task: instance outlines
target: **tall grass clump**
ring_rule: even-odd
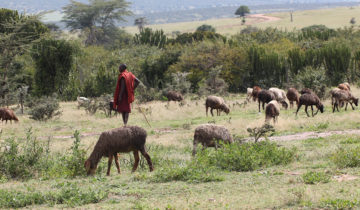
[[[13,138],[6,139],[2,144],[0,148],[0,171],[2,175],[8,178],[20,178],[24,179],[26,178],[30,178],[34,176],[43,170],[42,166],[44,162],[42,157],[45,156],[46,150],[44,150],[44,145],[39,142],[32,134],[32,130],[31,128],[27,130],[26,138],[24,142],[20,143],[20,141]]]
[[[302,179],[305,184],[313,184],[322,183],[326,183],[330,182],[330,175],[327,174],[323,172],[315,172],[311,171],[302,175]]]
[[[251,171],[259,169],[276,165],[285,165],[291,162],[295,159],[296,150],[295,148],[289,149],[282,147],[280,147],[275,143],[268,141],[263,141],[256,143],[245,143],[223,144],[221,148],[216,151],[205,150],[204,152],[200,153],[195,157],[198,159],[205,159],[205,163],[209,166],[206,167],[216,167],[224,170],[235,171]]]
[[[360,165],[360,146],[353,148],[339,148],[336,152],[332,154],[331,159],[334,164],[338,167],[340,168],[355,167],[359,167]]]
[[[220,174],[219,176],[219,172],[214,166],[210,167],[205,164],[199,159],[185,163],[181,165],[175,163],[166,165],[161,168],[157,169],[152,179],[153,182],[162,182],[179,181],[183,181],[195,183],[206,182],[219,181],[223,181],[224,179]]]
[[[61,183],[48,192],[37,192],[30,189],[26,191],[4,190],[0,189],[0,208],[20,208],[25,207],[31,205],[39,205],[46,204],[49,206],[53,206],[59,204],[64,204],[69,207],[73,207],[87,204],[92,203],[97,203],[104,199],[108,196],[108,192],[100,187],[91,186],[88,188],[83,189],[79,187],[76,183]]]

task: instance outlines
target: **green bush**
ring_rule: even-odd
[[[316,69],[312,67],[308,66],[303,70],[296,76],[295,81],[296,86],[304,88],[309,88],[313,90],[320,98],[325,98],[327,93],[328,93],[326,83],[327,85],[327,78],[324,69]]]
[[[339,148],[331,157],[332,162],[338,167],[340,168],[353,167],[359,167],[360,165],[360,146],[359,146],[355,148]]]
[[[20,145],[20,143],[13,138],[7,139],[5,141],[2,145],[0,151],[0,170],[1,174],[9,178],[29,178],[35,176],[39,172],[43,170],[43,166],[42,157],[46,154],[44,150],[44,145],[40,144],[32,135],[31,128],[27,132],[26,141]]]
[[[322,202],[320,208],[331,209],[353,209],[360,206],[360,201],[356,200],[353,201],[341,199],[327,199],[323,201]]]
[[[87,189],[81,189],[74,183],[61,183],[54,189],[46,193],[42,192],[30,192],[30,190],[27,192],[8,190],[0,190],[0,208],[18,208],[25,207],[31,205],[36,205],[47,204],[51,206],[58,204],[65,204],[69,207],[79,206],[91,203],[97,203],[99,202],[108,196],[108,192],[103,190],[102,188],[96,187],[92,185]]]
[[[53,118],[53,117],[61,115],[61,111],[59,111],[60,107],[59,103],[55,95],[51,97],[47,97],[45,96],[40,98],[33,101],[29,112],[30,118],[39,121],[46,121]]]
[[[302,175],[302,179],[305,184],[313,184],[322,183],[326,183],[330,182],[330,177],[329,175],[322,172],[314,172],[310,171]]]
[[[222,145],[222,147],[216,151],[210,152],[210,150],[206,150],[203,152],[197,154],[196,158],[205,159],[206,164],[208,164],[208,167],[214,166],[221,169],[232,171],[251,171],[262,168],[277,165],[285,165],[293,161],[295,158],[296,148],[288,149],[283,147],[279,148],[277,144],[272,142],[266,141],[262,141],[257,143],[250,143],[238,144],[240,143],[226,144]]]
[[[183,165],[175,164],[169,164],[161,168],[157,169],[152,179],[153,182],[164,182],[177,181],[198,182],[203,182],[222,181],[225,179],[217,173],[219,173],[215,167],[210,167],[202,163],[202,161],[198,159],[199,160],[194,160]]]

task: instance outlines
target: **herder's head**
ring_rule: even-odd
[[[119,67],[119,71],[120,73],[126,70],[127,68],[126,64],[121,64]]]

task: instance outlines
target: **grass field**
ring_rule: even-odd
[[[331,159],[332,154],[340,148],[350,149],[360,146],[360,135],[336,135],[324,138],[315,138],[303,140],[276,142],[280,148],[297,148],[295,160],[289,164],[266,167],[247,172],[239,172],[219,169],[216,174],[221,177],[220,181],[204,182],[190,182],[182,181],[158,182],[152,181],[166,168],[165,159],[180,165],[186,165],[191,159],[192,142],[194,130],[199,124],[210,122],[226,126],[232,134],[240,137],[248,137],[247,128],[261,126],[264,122],[264,112],[258,114],[257,105],[253,102],[243,108],[233,104],[244,102],[244,95],[231,95],[225,99],[231,108],[230,114],[216,117],[205,116],[204,99],[195,101],[186,100],[186,105],[180,106],[172,102],[167,109],[166,102],[151,102],[140,106],[149,110],[146,114],[152,127],[150,128],[136,108],[139,104],[135,104],[128,124],[144,127],[148,133],[147,143],[150,155],[155,161],[155,172],[149,173],[146,165],[140,167],[136,173],[131,174],[130,154],[121,155],[121,166],[122,174],[118,175],[113,165],[111,177],[106,177],[104,171],[94,177],[62,178],[51,179],[37,178],[25,181],[13,179],[0,181],[0,190],[22,192],[26,195],[39,195],[51,192],[61,194],[80,191],[85,193],[84,199],[91,195],[84,192],[98,191],[108,193],[102,199],[83,205],[70,198],[70,204],[52,205],[48,204],[28,206],[38,209],[73,207],[88,208],[145,209],[228,209],[303,208],[359,208],[360,186],[360,172],[358,167],[338,167]],[[63,114],[60,118],[46,122],[36,122],[29,119],[27,115],[21,116],[19,124],[1,124],[2,133],[0,143],[5,139],[14,137],[20,139],[25,137],[27,128],[32,127],[33,133],[39,141],[46,142],[50,136],[50,147],[52,153],[70,150],[73,139],[67,138],[77,130],[82,134],[93,134],[90,136],[81,138],[82,147],[90,153],[98,138],[97,133],[123,125],[120,117],[107,118],[101,113],[91,116],[86,114],[83,109],[78,110],[75,102],[60,103]],[[283,135],[308,131],[319,131],[324,132],[332,130],[360,129],[360,118],[359,109],[331,113],[330,101],[326,101],[325,113],[319,114],[312,118],[306,117],[303,108],[296,118],[293,109],[281,111],[275,135]],[[360,95],[360,89],[351,88],[355,95]],[[7,202],[0,197],[0,205]],[[106,165],[107,160],[103,158],[102,165]]]
[[[166,34],[171,35],[173,31],[188,32],[194,32],[198,26],[205,24],[209,24],[216,28],[216,32],[226,35],[232,35],[238,33],[247,25],[255,26],[260,28],[273,27],[285,30],[289,30],[300,29],[304,27],[316,24],[322,24],[332,28],[337,28],[346,26],[350,27],[350,19],[354,17],[358,21],[360,21],[360,7],[338,7],[340,8],[322,9],[317,10],[295,11],[293,15],[294,22],[290,22],[290,15],[288,12],[265,14],[268,16],[275,17],[281,19],[274,21],[265,21],[261,18],[255,17],[248,17],[246,25],[241,25],[241,19],[237,18],[232,18],[212,19],[204,21],[185,22],[153,25],[146,26],[155,29],[162,29]],[[133,34],[138,33],[137,27],[126,27],[125,30]],[[355,24],[358,26],[359,23]]]

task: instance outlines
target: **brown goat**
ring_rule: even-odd
[[[201,143],[203,146],[203,148],[208,147],[213,147],[217,148],[218,146],[218,142],[216,141],[221,141],[225,143],[233,143],[233,139],[228,129],[223,126],[216,125],[210,124],[204,124],[199,126],[195,129],[193,145],[193,157],[196,153],[196,149],[198,144]]]
[[[6,108],[0,108],[0,119],[3,121],[1,122],[5,121],[7,125],[7,121],[9,120],[12,124],[12,120],[15,120],[13,121],[17,122],[19,121],[17,117],[14,113],[13,110]]]
[[[252,93],[253,101],[256,101],[258,97],[259,92],[262,90],[259,86],[254,86],[253,89]]]
[[[338,88],[342,90],[349,91],[350,91],[350,87],[349,83],[342,83],[338,85]]]
[[[267,90],[261,90],[258,94],[258,103],[259,113],[260,111],[260,103],[262,103],[262,108],[264,111],[265,107],[265,103],[268,103],[273,100],[276,100],[275,94],[271,91]]]
[[[299,92],[294,88],[289,88],[286,95],[290,103],[290,108],[291,108],[294,106],[294,102],[295,100],[297,107],[299,103]]]
[[[227,114],[231,111],[225,103],[223,99],[223,98],[216,96],[208,96],[205,103],[206,109],[206,114],[208,117],[208,109],[210,106],[210,112],[213,117],[213,109],[216,109],[217,111],[217,116],[220,116],[220,112],[223,111]]]
[[[346,103],[345,110],[346,112],[348,104],[349,102],[351,106],[354,111],[354,108],[352,104],[353,102],[357,107],[358,105],[358,101],[359,99],[354,97],[349,91],[345,90],[337,90],[339,91],[335,91],[332,96],[335,100],[333,104],[333,112],[335,112],[335,107],[339,112],[339,105]]]
[[[300,92],[302,94],[306,94],[306,93],[310,94],[314,94],[314,93],[311,89],[307,88],[303,88]]]
[[[139,150],[147,161],[150,171],[153,171],[153,167],[150,156],[148,154],[145,149],[145,146],[147,134],[144,129],[136,126],[128,126],[124,127],[118,128],[112,130],[103,132],[100,136],[98,141],[95,146],[93,151],[90,156],[86,161],[84,165],[88,175],[96,173],[97,166],[99,162],[102,157],[109,157],[107,174],[109,177],[112,161],[114,157],[117,168],[119,174],[120,172],[120,166],[117,153],[127,153],[132,151],[134,155],[135,160],[134,165],[132,171],[133,172],[137,169],[139,161]]]
[[[271,118],[273,118],[274,124],[275,124],[280,113],[280,107],[279,103],[275,100],[271,100],[267,105],[265,109],[265,121],[266,123],[270,121]]]
[[[312,117],[313,117],[317,114],[320,109],[321,113],[323,113],[324,109],[324,107],[319,98],[315,93],[309,94],[310,93],[305,93],[300,96],[299,101],[298,107],[296,112],[296,116],[297,114],[302,105],[305,105],[305,111],[308,117],[310,117],[307,111],[308,106],[311,106],[312,113]],[[313,109],[313,105],[315,105],[318,109],[314,116]]]
[[[166,94],[166,96],[169,102],[172,101],[180,101],[184,100],[184,99],[181,93],[174,91],[168,91]]]

